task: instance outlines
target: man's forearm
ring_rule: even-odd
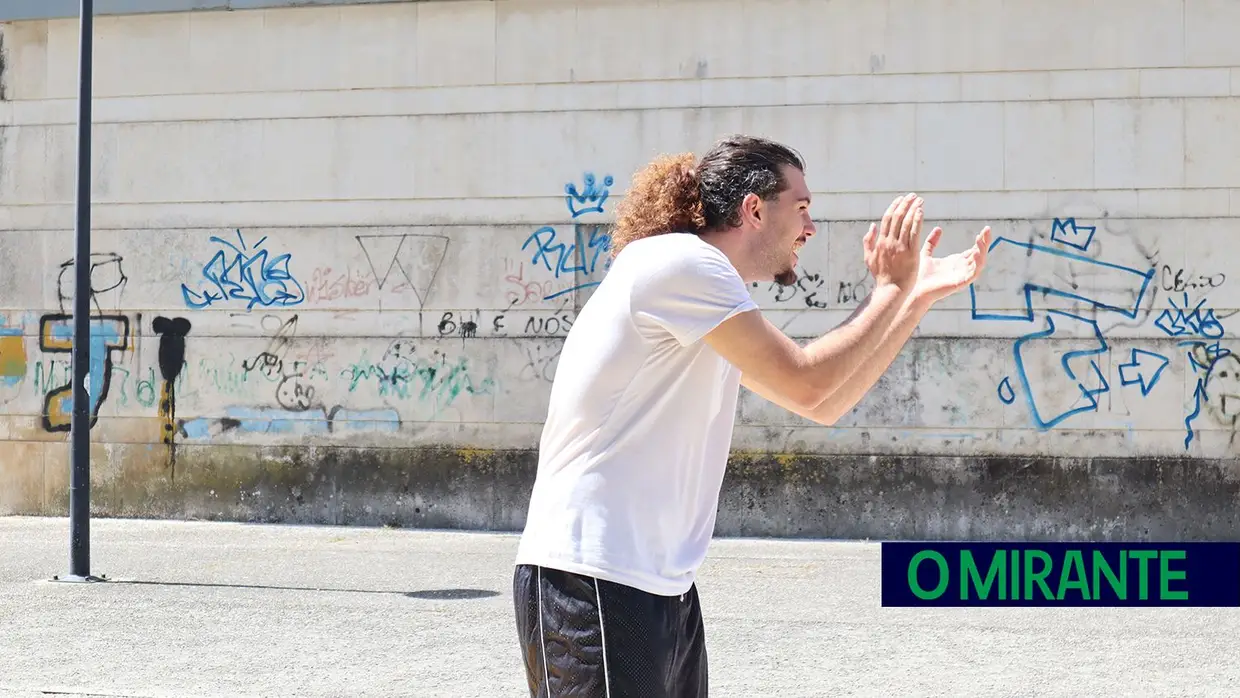
[[[898,355],[932,304],[915,295],[908,295],[880,340],[876,348],[857,368],[843,385],[813,410],[815,420],[825,424],[832,424],[852,409],[877,381]]]
[[[839,393],[851,381],[851,377],[873,356],[908,303],[910,292],[893,286],[882,286],[875,289],[861,306],[846,321],[804,348],[811,370],[825,370],[831,372],[838,384],[831,389],[824,400]]]

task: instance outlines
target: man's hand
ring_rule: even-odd
[[[966,250],[943,258],[933,257],[933,253],[942,235],[942,229],[937,227],[928,236],[922,248],[917,281],[912,296],[930,303],[934,303],[972,284],[980,275],[986,262],[990,245],[991,229],[987,226],[977,235],[974,245]]]
[[[878,287],[893,286],[905,292],[911,291],[918,278],[918,269],[920,261],[918,250],[923,217],[923,199],[911,193],[893,200],[879,224],[872,224],[863,240],[864,260]]]

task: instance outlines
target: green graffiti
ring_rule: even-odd
[[[424,363],[413,357],[385,361],[379,364],[367,361],[364,352],[362,360],[341,371],[340,376],[349,380],[348,392],[355,392],[361,384],[372,384],[381,397],[432,402],[439,410],[448,407],[461,395],[488,395],[495,386],[495,381],[489,377],[478,379],[471,375],[467,359],[463,357],[449,364],[446,356],[438,355],[438,363]]]

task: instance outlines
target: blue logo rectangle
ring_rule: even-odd
[[[1015,542],[885,542],[881,544],[882,606],[1111,606],[1167,606],[1240,607],[1240,542],[1153,543]]]

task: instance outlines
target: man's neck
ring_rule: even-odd
[[[758,277],[752,263],[753,254],[748,248],[748,242],[739,227],[731,229],[705,232],[698,234],[704,241],[714,246],[724,253],[745,283],[768,280]]]

